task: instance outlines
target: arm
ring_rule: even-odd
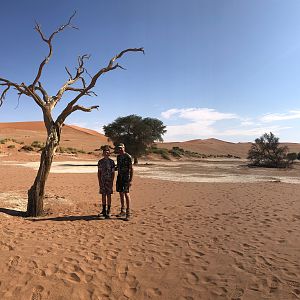
[[[112,176],[111,174],[112,178],[112,183],[114,180],[115,176],[116,166],[114,162],[113,163]]]
[[[98,180],[99,186],[100,188],[101,178],[101,170],[98,162]]]
[[[133,178],[133,169],[132,164],[130,165],[129,174],[130,176],[129,181],[132,182]]]

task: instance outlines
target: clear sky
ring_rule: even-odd
[[[91,113],[75,112],[65,122],[101,131],[103,125],[110,123],[118,117],[133,114],[161,119],[167,127],[166,141],[181,141],[200,138],[216,138],[234,142],[251,141],[265,132],[273,132],[283,141],[300,142],[300,1],[296,0],[111,0],[38,0],[21,1],[1,1],[1,14],[0,77],[16,82],[32,82],[40,63],[47,54],[48,49],[33,28],[36,20],[40,23],[45,34],[49,34],[66,22],[73,12],[78,11],[72,23],[81,30],[68,29],[57,36],[53,43],[54,53],[41,79],[50,94],[54,94],[67,79],[66,66],[71,70],[75,69],[78,55],[92,54],[86,66],[91,75],[104,66],[114,55],[124,49],[134,47],[145,47],[145,54],[130,53],[119,61],[126,70],[118,69],[104,75],[94,89],[98,97],[81,98],[80,104],[87,106],[98,104],[100,109]],[[21,96],[19,104],[16,92],[12,90],[8,93],[4,104],[0,109],[0,122],[42,120],[42,113],[29,97]],[[57,108],[56,115],[71,98],[70,92]]]

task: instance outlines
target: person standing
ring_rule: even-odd
[[[129,192],[130,187],[132,183],[133,175],[132,158],[125,150],[125,145],[121,142],[117,147],[118,154],[117,157],[117,168],[118,172],[116,184],[116,191],[120,193],[121,210],[120,214],[117,215],[117,217],[125,218],[125,220],[130,220],[130,204],[131,200]],[[126,201],[126,213],[125,210],[125,199]]]
[[[99,217],[110,218],[111,200],[111,196],[113,193],[113,184],[115,173],[115,162],[111,159],[109,158],[110,154],[110,149],[108,145],[104,145],[106,146],[101,147],[103,152],[103,158],[98,161],[98,176],[99,188],[99,192],[102,196],[102,212],[98,215]]]

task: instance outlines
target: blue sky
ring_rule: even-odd
[[[118,69],[104,75],[98,82],[94,90],[98,96],[81,99],[80,104],[87,106],[98,104],[100,109],[91,113],[75,112],[65,122],[101,131],[103,126],[122,116],[133,114],[161,119],[167,127],[166,141],[181,141],[200,138],[216,138],[229,141],[252,141],[263,133],[272,131],[283,141],[300,142],[300,0],[263,0],[163,0],[135,0],[47,1],[26,0],[17,2],[11,0],[1,4],[1,16],[0,77],[16,82],[32,82],[40,63],[47,54],[48,49],[33,28],[36,20],[41,24],[43,32],[48,35],[68,20],[74,10],[78,11],[72,23],[80,30],[67,29],[57,36],[53,43],[54,53],[41,79],[50,94],[54,94],[67,79],[66,66],[71,70],[75,69],[78,55],[92,54],[86,66],[91,75],[104,66],[114,55],[124,49],[134,47],[145,47],[145,55],[134,53],[122,58],[119,63],[127,70]],[[21,96],[19,103],[16,92],[11,90],[0,110],[0,122],[42,120],[42,113],[29,97]],[[71,98],[70,92],[53,113],[58,113]]]

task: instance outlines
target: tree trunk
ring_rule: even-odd
[[[36,177],[34,183],[28,191],[27,216],[34,217],[41,216],[43,212],[43,203],[44,197],[45,185],[52,163],[53,157],[55,153],[56,149],[59,144],[61,131],[61,126],[53,124],[48,131],[48,135],[47,139],[46,144],[42,152],[41,156],[39,169]]]
[[[134,165],[137,165],[138,163],[138,158],[136,157],[134,157]]]

